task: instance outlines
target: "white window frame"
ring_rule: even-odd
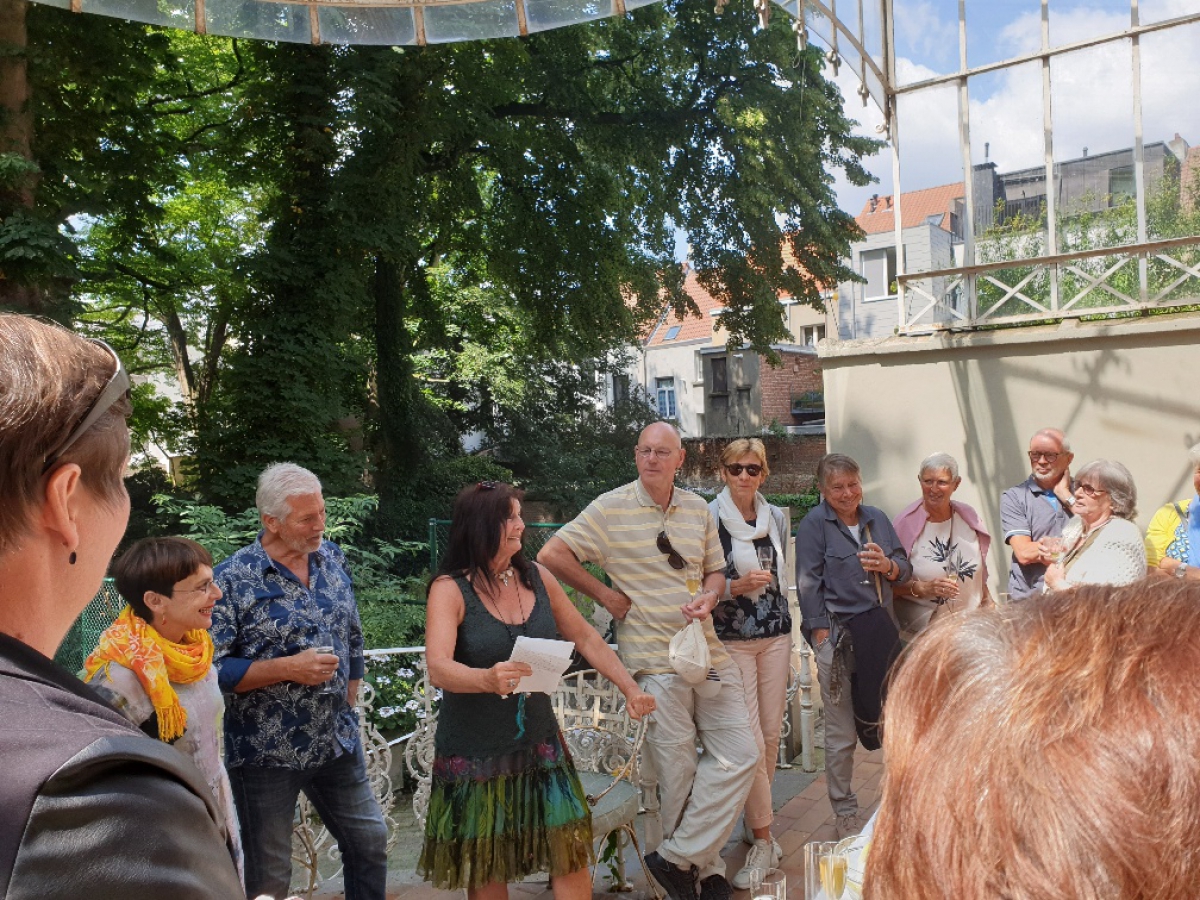
[[[670,377],[656,377],[655,386],[656,408],[660,417],[668,421],[678,421],[678,407],[675,383],[675,377]],[[666,411],[664,411],[664,398],[666,402]]]

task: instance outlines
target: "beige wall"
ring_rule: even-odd
[[[1186,450],[1200,440],[1200,314],[1181,314],[1106,325],[1084,323],[914,338],[890,338],[875,342],[824,343],[820,353],[826,393],[827,429],[830,451],[849,453],[862,465],[866,501],[893,515],[918,496],[917,467],[926,454],[941,450],[958,458],[964,483],[955,496],[979,510],[994,536],[998,534],[1000,492],[1028,477],[1026,452],[1030,435],[1041,427],[1056,426],[1066,430],[1076,456],[1074,468],[1099,456],[1120,460],[1132,470],[1138,489],[1138,523],[1143,529],[1160,504],[1192,494]],[[994,591],[998,572],[1004,585],[1009,562],[1007,550],[997,539],[989,563]]]

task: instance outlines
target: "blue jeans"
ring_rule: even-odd
[[[377,800],[371,791],[361,747],[315,769],[301,770],[247,766],[231,768],[229,774],[243,838],[247,897],[254,898],[264,894],[282,900],[288,893],[291,877],[291,841],[296,801],[301,790],[306,794],[337,843],[344,863],[345,900],[385,900],[387,831]]]

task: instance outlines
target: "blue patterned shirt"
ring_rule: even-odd
[[[358,747],[358,714],[346,701],[348,681],[361,679],[364,673],[363,638],[352,584],[343,553],[337,545],[327,540],[309,558],[309,588],[304,587],[288,568],[273,561],[262,547],[260,537],[216,566],[214,578],[224,595],[214,608],[212,634],[220,686],[228,696],[225,720],[226,764],[229,768],[245,765],[291,769],[312,769]],[[298,654],[309,647],[320,629],[331,633],[339,661],[334,693],[321,693],[321,687],[283,681],[242,693],[232,693],[253,662]]]

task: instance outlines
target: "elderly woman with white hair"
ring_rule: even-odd
[[[1099,458],[1085,466],[1076,474],[1072,520],[1064,530],[1062,557],[1047,569],[1045,581],[1047,591],[1067,589],[1083,584],[1125,585],[1140,580],[1147,572],[1146,552],[1142,536],[1133,519],[1136,514],[1136,488],[1129,470],[1119,462]]]
[[[1200,443],[1189,449],[1188,457],[1195,497],[1166,503],[1155,513],[1147,529],[1145,544],[1148,567],[1162,574],[1185,580],[1200,580]]]
[[[958,464],[953,456],[938,451],[921,462],[918,477],[922,496],[897,515],[892,523],[913,566],[913,579],[896,586],[894,606],[904,640],[912,641],[943,610],[960,610],[976,608],[987,599],[987,556],[992,539],[977,512],[970,505],[951,499],[961,483]]]

